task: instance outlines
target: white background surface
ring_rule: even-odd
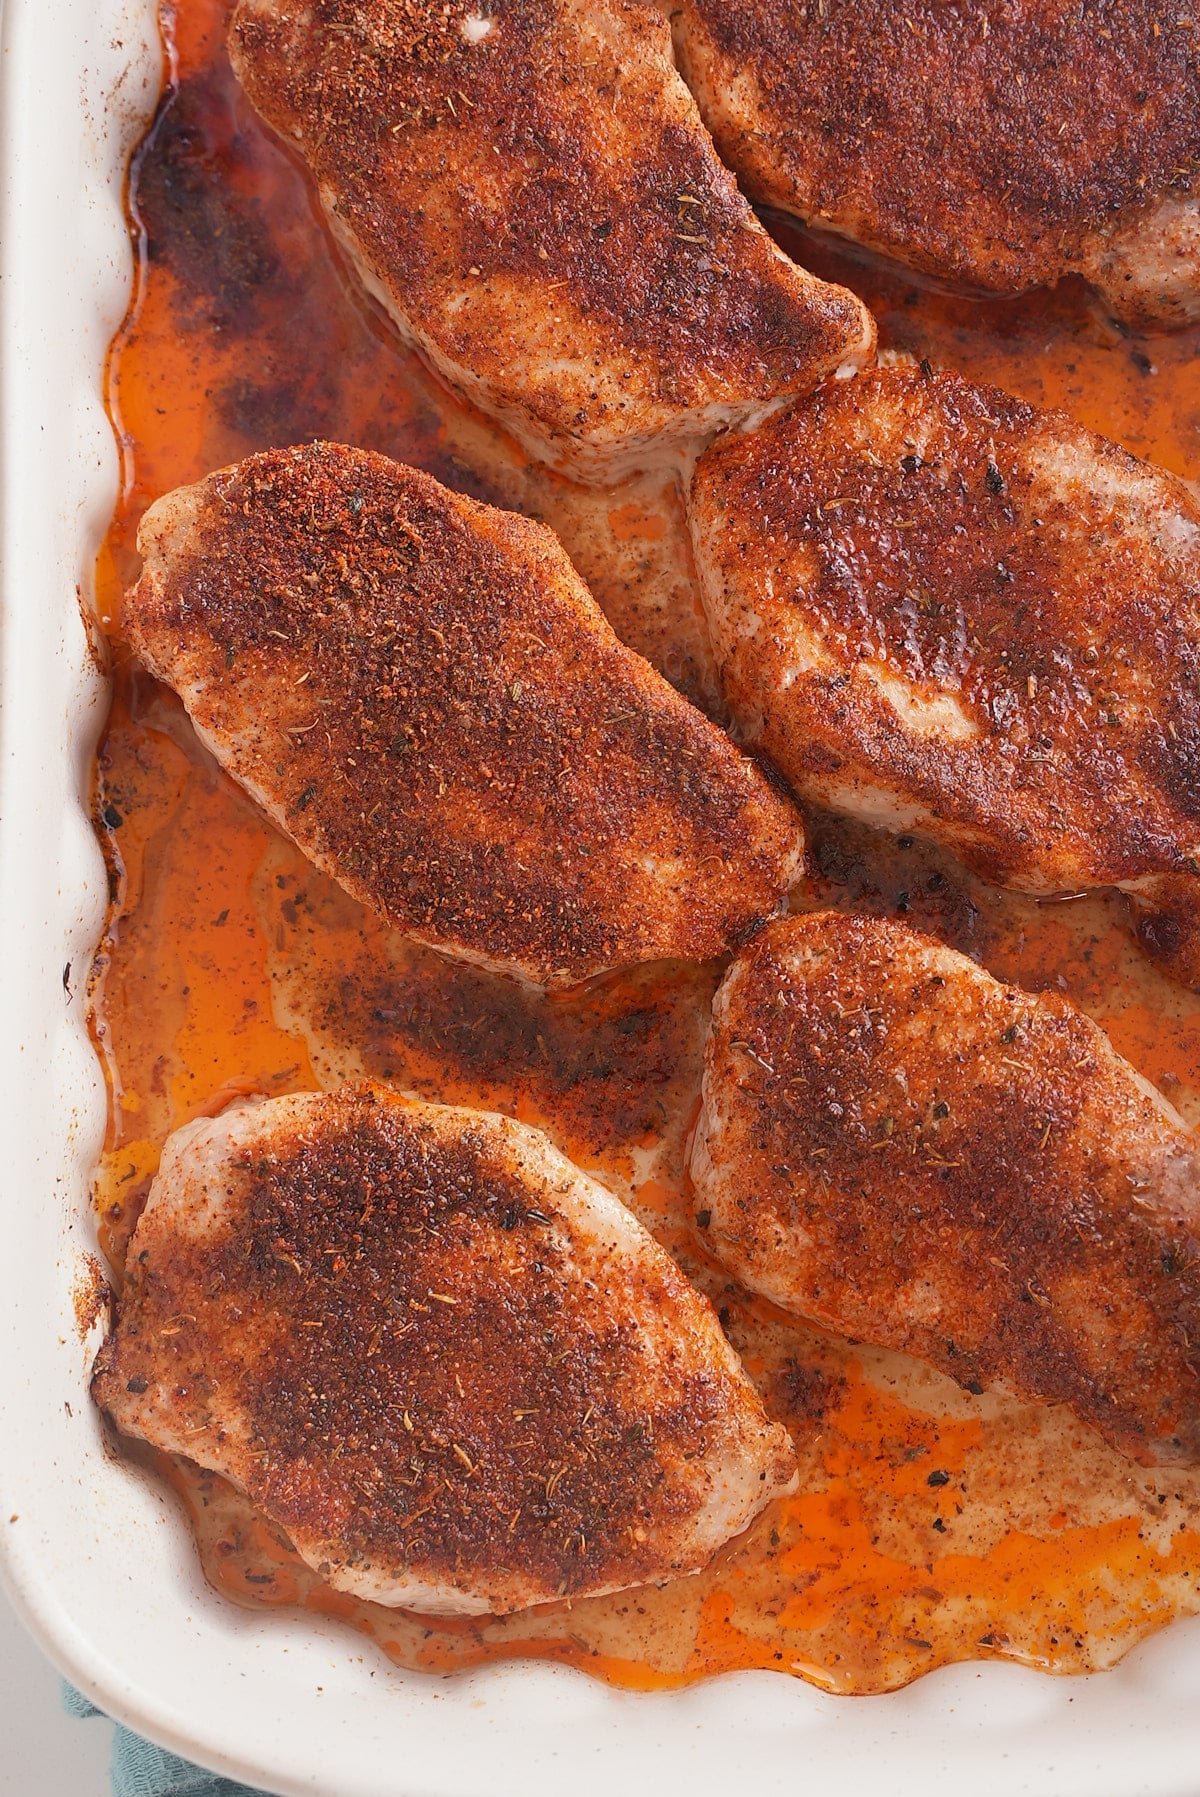
[[[81,1721],[71,1717],[62,1709],[59,1678],[17,1620],[4,1596],[0,1593],[0,1797],[108,1797],[112,1725],[99,1719]]]

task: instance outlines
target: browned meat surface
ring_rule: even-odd
[[[204,742],[311,859],[397,929],[445,951],[549,985],[566,985],[618,965],[663,958],[708,959],[745,940],[774,909],[803,866],[799,816],[730,741],[616,638],[548,529],[449,492],[428,476],[365,452],[321,444],[266,452],[158,501],[145,518],[139,540],[146,571],[126,601],[126,630],[140,656],[179,691]]]
[[[471,400],[506,423],[535,455],[600,478],[747,416],[870,352],[874,326],[860,301],[798,269],[773,245],[720,161],[672,61],[668,23],[637,0],[240,0],[230,26],[230,51],[239,77],[259,112],[307,160],[332,225],[362,277],[405,334]]]
[[[1009,293],[1078,273],[1094,283],[1112,310],[1135,325],[1172,325],[1200,315],[1200,33],[1187,8],[1164,9],[1147,0],[1006,0],[997,5],[915,0],[900,6],[877,0],[676,0],[671,9],[681,66],[722,154],[754,200],[775,204],[947,281]]]
[[[806,798],[896,830],[925,832],[996,883],[1039,893],[1118,885],[1134,897],[1147,947],[1185,982],[1200,982],[1200,507],[1183,485],[1073,424],[957,378],[895,366],[832,385],[749,436],[714,446],[698,466],[690,512],[700,578],[727,700],[741,735],[767,752]]]
[[[172,1137],[131,1247],[117,1324],[98,1356],[92,1392],[121,1428],[227,1476],[290,1536],[298,1552],[339,1590],[416,1610],[494,1612],[694,1572],[795,1478],[787,1432],[770,1422],[708,1305],[619,1201],[563,1158],[539,1132],[494,1115],[406,1102],[369,1087],[262,1102],[187,1126]]]
[[[1118,1057],[1102,1031],[1057,995],[1033,995],[1001,985],[969,959],[895,924],[831,913],[778,921],[735,962],[718,993],[706,1063],[704,1106],[691,1160],[702,1237],[740,1279],[786,1308],[847,1335],[914,1354],[964,1384],[1065,1403],[1121,1450],[1146,1462],[1200,1464],[1200,1149],[1177,1115]]]

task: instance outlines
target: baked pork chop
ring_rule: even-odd
[[[442,1612],[508,1612],[566,1595],[591,1594],[694,1572],[795,1479],[789,1436],[769,1420],[708,1305],[623,1205],[559,1154],[538,1131],[494,1115],[403,1101],[370,1087],[276,1099],[187,1126],[172,1137],[134,1237],[117,1321],[97,1360],[92,1393],[120,1428],[226,1476],[287,1533],[300,1555],[336,1588],[386,1604]]]
[[[778,5],[776,0],[676,0],[671,8],[681,66],[721,153],[755,201],[774,204],[946,281],[1008,294],[1078,273],[1095,285],[1112,311],[1134,326],[1173,326],[1200,316],[1200,41],[1193,20],[1143,0],[1111,0],[1092,8],[1070,0],[1013,0],[991,7],[918,0],[900,7],[873,0]]]
[[[798,269],[773,244],[720,161],[673,63],[668,23],[640,0],[239,0],[228,41],[235,70],[255,107],[308,162],[332,227],[367,288],[381,301],[404,335],[468,398],[504,422],[532,453],[582,477],[609,479],[646,458],[746,418],[870,353],[874,324],[857,298]]]
[[[1186,983],[1200,980],[1200,508],[1184,485],[1055,414],[951,376],[896,365],[832,385],[751,435],[715,446],[698,465],[690,507],[698,570],[727,701],[741,736],[762,747],[806,798],[890,829],[919,831],[947,846],[983,877],[1019,890],[1047,894],[1114,885],[1132,894],[1146,947]]]
[[[567,985],[619,965],[663,958],[706,959],[749,937],[802,869],[803,834],[795,810],[717,729],[616,638],[549,529],[447,491],[429,476],[361,450],[321,444],[265,452],[157,501],[138,535],[145,571],[126,601],[126,634],[152,671],[178,689],[203,743],[317,865],[396,929],[446,952],[547,985]]]
[[[779,921],[734,962],[716,998],[691,1169],[703,1237],[738,1278],[785,1308],[850,1336],[916,1355],[970,1388],[995,1386],[1021,1396],[1065,1403],[1117,1448],[1146,1463],[1200,1464],[1200,1146],[1169,1106],[1123,1061],[1097,1026],[1057,995],[1034,996],[1002,985],[966,957],[894,923],[822,913]]]

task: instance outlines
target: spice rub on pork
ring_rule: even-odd
[[[1117,1054],[1097,1026],[1056,994],[1035,995],[1001,984],[969,959],[896,923],[828,913],[779,920],[734,962],[716,998],[691,1169],[702,1237],[738,1279],[788,1309],[851,1337],[916,1355],[963,1384],[1066,1404],[1114,1445],[1142,1462],[1200,1465],[1200,1144],[1172,1109]]]
[[[440,950],[556,987],[632,962],[715,957],[742,942],[772,913],[803,867],[800,817],[745,755],[615,636],[550,530],[450,492],[427,475],[362,450],[319,444],[265,452],[157,501],[140,528],[144,575],[126,599],[125,628],[140,657],[179,692],[204,743],[315,863],[395,928]]]
[[[764,750],[805,798],[896,831],[916,830],[946,846],[983,877],[1018,890],[1049,893],[1115,886],[1131,895],[1143,944],[1181,982],[1200,984],[1200,506],[1183,483],[1083,429],[1061,412],[1040,412],[1007,395],[951,375],[896,365],[830,385],[752,434],[714,446],[699,463],[689,509],[701,587],[726,700],[740,736]]]
[[[1008,0],[998,5],[909,0],[902,6],[871,0],[678,0],[671,8],[681,66],[720,151],[755,201],[777,205],[936,277],[990,292],[1014,293],[1077,273],[1094,284],[1110,310],[1135,327],[1174,326],[1200,317],[1200,34],[1187,8],[1165,8],[1147,0]]]
[[[694,1572],[794,1481],[794,1454],[786,1431],[770,1422],[708,1305],[619,1201],[571,1165],[538,1131],[494,1115],[406,1102],[371,1087],[279,1098],[186,1126],[172,1137],[132,1242],[117,1322],[97,1361],[92,1392],[120,1428],[232,1479],[335,1589],[427,1612],[496,1613]]]
[[[605,479],[752,415],[870,353],[875,326],[857,298],[800,270],[773,244],[718,156],[674,64],[667,20],[639,0],[245,0],[233,12],[228,41],[235,70],[256,108],[308,162],[331,224],[365,284],[442,375],[516,435],[531,453],[581,477]]]

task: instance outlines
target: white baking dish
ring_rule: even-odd
[[[1059,1797],[1194,1797],[1200,1786],[1200,1621],[1177,1627],[1140,1648],[1113,1674],[1060,1681],[1001,1664],[948,1669],[893,1697],[833,1699],[786,1678],[744,1673],[679,1694],[646,1697],[611,1691],[573,1671],[518,1664],[446,1680],[395,1672],[357,1637],[317,1618],[247,1614],[216,1598],[203,1583],[184,1523],[164,1494],[106,1453],[85,1385],[96,1336],[81,1342],[73,1302],[93,1239],[86,1184],[103,1128],[103,1089],[84,1026],[82,985],[103,912],[104,872],[84,814],[89,761],[104,702],[76,605],[115,494],[118,460],[99,399],[103,352],[128,294],[129,250],[119,206],[124,157],[160,78],[150,0],[6,0],[2,12],[0,273],[2,601],[0,752],[0,939],[4,946],[0,1079],[6,1115],[2,1195],[7,1297],[0,1320],[0,1560],[19,1609],[49,1654],[101,1707],[157,1740],[225,1772],[284,1792],[349,1797],[525,1797],[655,1790],[668,1781],[691,1792],[889,1789],[892,1797],[952,1790]]]

